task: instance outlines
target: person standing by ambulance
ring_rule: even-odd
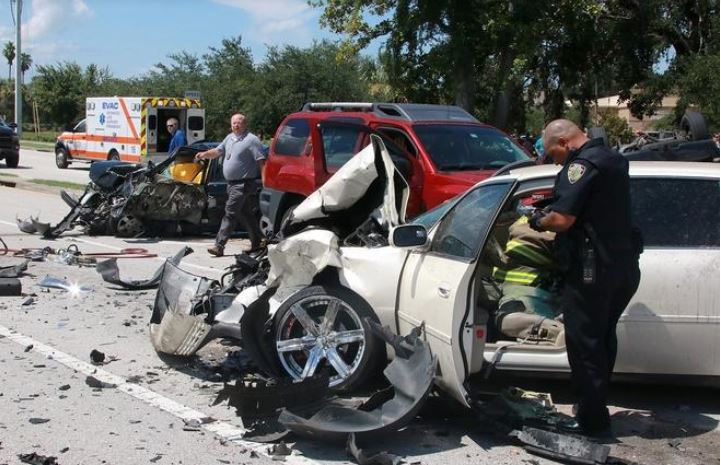
[[[250,238],[251,246],[248,252],[256,251],[264,246],[265,240],[255,215],[258,205],[258,193],[261,187],[265,157],[262,145],[259,139],[247,129],[248,124],[247,117],[241,113],[237,113],[231,116],[231,133],[215,148],[196,154],[195,158],[199,160],[206,159],[213,159],[223,156],[223,174],[227,182],[228,199],[225,206],[225,212],[213,247],[208,248],[208,253],[215,256],[223,256],[226,243],[233,232],[238,222],[242,223]]]
[[[172,117],[167,120],[166,125],[168,131],[171,135],[171,139],[168,150],[168,155],[172,155],[177,149],[183,146],[187,145],[187,141],[185,133],[179,126],[179,119]]]
[[[537,231],[556,231],[555,247],[564,282],[561,294],[561,309],[563,313],[567,349],[573,390],[578,400],[575,423],[567,425],[569,430],[592,436],[606,436],[610,434],[610,416],[606,405],[608,384],[615,365],[617,349],[616,324],[638,287],[640,279],[638,260],[643,247],[640,232],[632,225],[629,168],[628,161],[619,154],[606,147],[602,139],[590,140],[572,121],[561,119],[548,123],[543,136],[545,151],[558,164],[563,166],[556,178],[553,202],[544,210],[536,210],[528,224]]]

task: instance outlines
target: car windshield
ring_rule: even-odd
[[[512,162],[529,159],[525,151],[499,130],[493,128],[471,125],[449,124],[421,124],[413,126],[415,131],[438,170],[447,171],[474,170],[496,170]]]

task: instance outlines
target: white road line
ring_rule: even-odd
[[[129,383],[122,377],[80,360],[57,349],[0,325],[0,335],[24,347],[32,345],[32,350],[49,358],[71,369],[88,376],[92,376],[103,382],[117,385],[115,389],[147,404],[169,413],[177,418],[186,421],[195,419],[200,420],[209,416],[201,412],[193,409],[137,384]],[[246,429],[226,422],[216,421],[211,423],[202,424],[201,428],[223,439],[258,453],[272,459],[267,450],[269,445],[241,440]],[[295,454],[285,457],[285,462],[294,465],[306,465],[319,464],[315,460]]]

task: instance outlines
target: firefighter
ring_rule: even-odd
[[[640,276],[638,260],[642,247],[640,235],[632,226],[629,169],[628,160],[605,146],[602,139],[591,140],[571,121],[560,119],[549,123],[544,132],[544,149],[562,168],[555,181],[553,202],[545,209],[534,213],[528,224],[537,231],[556,231],[555,245],[564,280],[561,295],[561,309],[564,316],[565,336],[573,390],[578,400],[575,423],[569,426],[570,430],[594,436],[610,435],[610,417],[606,406],[608,384],[615,364],[617,348],[616,325],[620,316],[638,287]]]
[[[554,233],[535,231],[529,227],[527,216],[522,216],[509,227],[509,239],[506,244],[503,260],[505,266],[493,268],[493,277],[501,283],[502,296],[499,301],[499,307],[495,317],[496,328],[506,337],[558,343],[562,326],[556,319],[558,315],[558,303],[554,293],[556,270],[553,254]]]

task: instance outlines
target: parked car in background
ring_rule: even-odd
[[[7,168],[16,168],[19,163],[19,151],[20,147],[18,135],[15,131],[16,126],[15,123],[6,123],[0,119],[0,160],[4,158]]]
[[[347,161],[369,143],[369,135],[372,130],[381,135],[397,167],[410,184],[410,194],[407,215],[415,216],[464,191],[477,182],[490,176],[498,169],[516,161],[530,159],[524,149],[500,130],[481,123],[460,107],[445,105],[377,103],[307,103],[300,111],[286,116],[276,132],[265,167],[265,185],[260,197],[261,211],[263,215],[262,228],[269,233],[278,230],[282,222],[298,204],[324,183]]]

